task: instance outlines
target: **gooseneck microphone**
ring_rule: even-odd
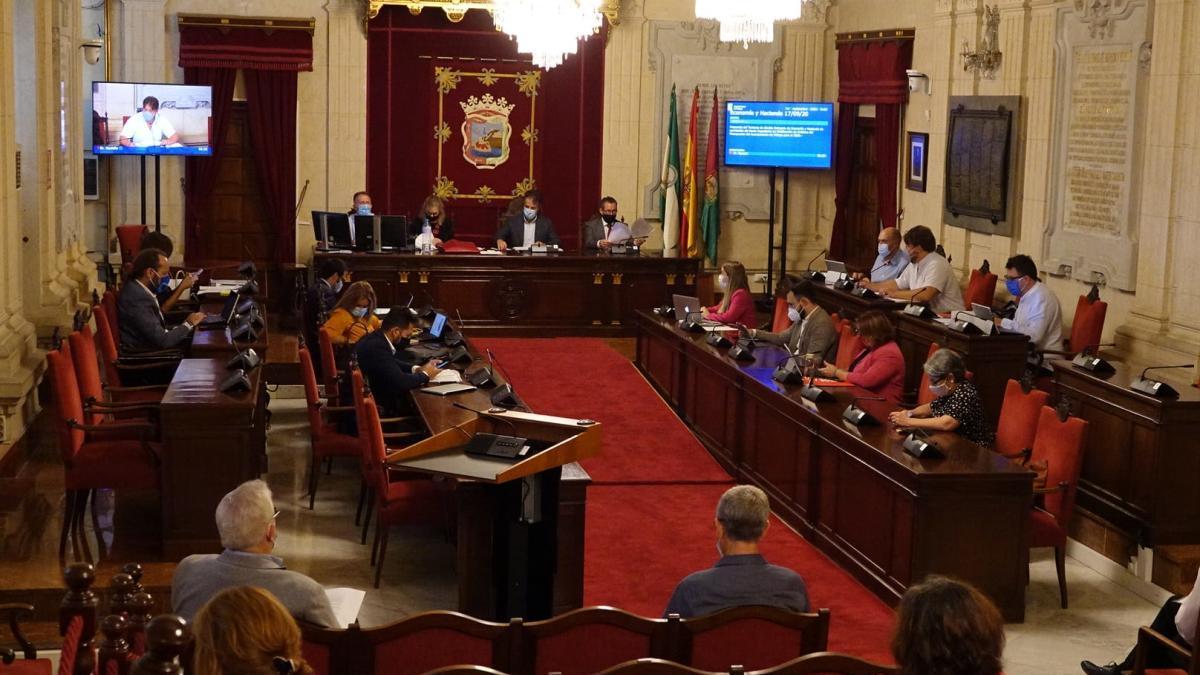
[[[1150,366],[1149,366],[1144,369],[1138,379],[1146,379],[1146,373],[1152,370],[1165,369],[1189,369],[1194,367],[1194,364],[1184,364],[1180,365]]]
[[[809,261],[806,266],[806,274],[810,279],[815,280],[824,281],[824,275],[819,272],[813,272],[812,267],[813,263],[820,258],[828,253],[828,249],[824,248]]]
[[[1130,389],[1155,397],[1177,397],[1180,393],[1168,384],[1161,381],[1146,378],[1146,374],[1151,370],[1193,368],[1195,364],[1183,364],[1179,365],[1153,366],[1146,367],[1138,378],[1130,384]]]

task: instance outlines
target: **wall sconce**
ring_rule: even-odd
[[[1002,54],[998,47],[998,29],[1000,20],[998,6],[985,6],[985,30],[981,48],[972,53],[968,42],[964,41],[961,54],[964,71],[970,71],[989,79],[994,79],[997,71],[1002,64]]]
[[[89,40],[81,43],[80,47],[83,52],[84,58],[87,64],[94,65],[98,63],[102,54],[104,45],[102,41],[98,40]]]
[[[924,83],[924,91],[926,95],[931,95],[931,80],[926,74],[919,71],[908,69],[906,73],[908,81],[908,89],[910,93],[916,93],[921,88],[922,80]]]

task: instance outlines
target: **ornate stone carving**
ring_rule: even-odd
[[[1141,45],[1138,58],[1139,66],[1145,73],[1149,73],[1151,68],[1153,43],[1148,41]]]
[[[501,320],[514,320],[522,316],[526,311],[529,305],[529,289],[523,281],[515,278],[505,277],[494,283],[492,287],[492,300],[491,305],[500,316],[496,317]]]
[[[1088,26],[1090,35],[1093,39],[1107,39],[1113,36],[1118,15],[1123,13],[1127,7],[1128,0],[1074,0],[1074,6],[1078,19]]]

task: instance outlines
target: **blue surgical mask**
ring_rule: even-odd
[[[1019,279],[1006,278],[1005,283],[1007,291],[1016,298],[1022,295]]]
[[[372,215],[372,206],[369,204],[360,204],[356,206],[356,214],[361,216]]]
[[[359,319],[364,318],[367,314],[369,308],[365,307],[355,307],[351,309],[351,313],[354,317]]]
[[[536,218],[538,213],[536,209],[525,207],[523,210],[523,214],[526,221],[534,221]]]
[[[171,289],[171,284],[170,286],[171,279],[165,276],[160,278],[157,292],[161,294],[166,292]]]
[[[147,124],[152,124],[156,116],[156,112],[146,111],[142,111],[142,116],[144,120]]]
[[[877,249],[879,255],[884,256],[888,255],[890,253],[890,249],[886,243],[879,243]]]
[[[793,323],[800,322],[803,316],[800,310],[793,306],[794,307],[789,307],[787,313],[789,321]]]

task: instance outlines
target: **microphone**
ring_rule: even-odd
[[[1180,365],[1152,366],[1145,367],[1138,379],[1145,379],[1146,373],[1151,370],[1166,369],[1179,369],[1184,368],[1189,369],[1194,367],[1194,364],[1184,364]]]
[[[693,316],[702,316],[702,311],[698,310],[688,310],[685,305],[685,316],[680,320],[683,330],[695,333],[701,333],[705,332],[704,328],[699,321],[693,320],[690,318]]]
[[[776,381],[785,384],[799,384],[803,383],[803,367],[801,363],[796,360],[799,354],[790,352],[785,356],[777,361],[772,377]],[[790,361],[796,363],[796,368],[788,368],[784,365]]]
[[[431,319],[436,313],[435,306],[437,302],[433,295],[428,290],[419,287],[418,290],[430,301],[420,312],[420,317],[426,319]]]
[[[1164,369],[1193,368],[1195,364],[1183,364],[1184,365],[1149,366],[1144,369],[1141,374],[1130,386],[1132,390],[1152,396],[1157,397],[1178,397],[1180,392],[1164,382],[1146,378],[1146,373],[1152,370]]]
[[[710,345],[722,349],[731,347],[734,343],[718,331],[708,331],[705,341]],[[738,324],[732,324],[724,322],[716,322],[720,325],[739,332],[745,327]]]
[[[491,402],[496,406],[506,408],[518,408],[523,407],[519,399],[516,394],[509,375],[500,363],[495,357],[489,347],[485,351],[488,357],[489,362],[493,369],[498,369],[504,377],[505,383],[496,387],[491,396]]]
[[[1097,343],[1084,346],[1071,361],[1072,365],[1091,372],[1106,373],[1110,373],[1115,372],[1115,368],[1106,360],[1096,354],[1093,350],[1097,350],[1101,347],[1115,346],[1115,343]]]
[[[905,437],[902,447],[905,452],[920,459],[941,459],[946,457],[945,453],[935,444],[931,441],[929,436],[924,430],[918,429],[912,429]]]
[[[507,425],[512,431],[515,436],[517,433],[517,427],[513,422],[497,414],[472,408],[456,401],[451,404],[455,407],[475,413],[480,416],[485,416],[489,419],[502,422]]]
[[[864,424],[878,424],[878,420],[855,404],[860,401],[885,401],[885,397],[873,396],[859,396],[851,399],[850,403],[843,413],[842,417],[848,422],[856,426],[860,426]]]
[[[823,282],[825,278],[823,274],[819,272],[814,272],[812,269],[812,265],[815,261],[828,253],[828,249],[824,248],[806,264],[806,273],[811,280]]]

